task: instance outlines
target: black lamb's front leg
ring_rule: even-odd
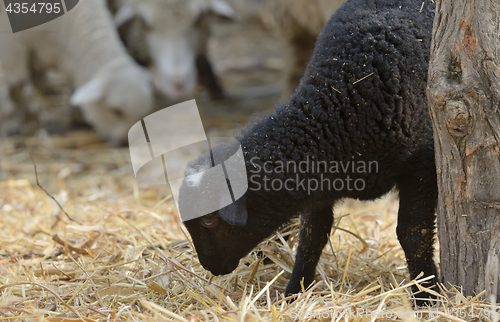
[[[306,289],[314,280],[316,267],[321,255],[322,251],[328,240],[333,222],[333,212],[331,206],[314,211],[310,214],[302,214],[301,219],[299,238],[299,242],[295,262],[290,280],[287,286],[285,296],[298,293],[302,291],[301,280]]]

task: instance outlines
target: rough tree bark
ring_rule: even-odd
[[[434,129],[439,192],[438,213],[438,234],[440,243],[441,279],[446,284],[461,285],[465,295],[474,295],[486,289],[486,299],[496,301],[500,290],[500,263],[500,120],[500,0],[437,0],[429,73],[428,91],[429,107]]]

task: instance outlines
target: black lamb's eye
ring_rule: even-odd
[[[202,221],[202,225],[205,227],[210,228],[215,227],[218,221],[217,222],[217,218],[211,217],[207,218],[204,218]]]

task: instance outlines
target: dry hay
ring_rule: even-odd
[[[407,280],[407,272],[403,254],[395,235],[397,200],[393,195],[372,203],[348,201],[336,207],[336,230],[324,251],[317,272],[318,282],[293,302],[285,301],[281,293],[286,286],[293,264],[293,255],[297,237],[297,223],[277,233],[244,258],[234,272],[226,276],[214,277],[202,268],[181,224],[167,188],[155,186],[138,186],[132,174],[127,149],[110,150],[88,135],[77,133],[64,139],[38,138],[26,142],[14,139],[2,142],[0,150],[0,321],[159,321],[168,320],[251,321],[256,320],[289,321],[314,317],[318,320],[351,321],[481,320],[470,315],[481,315],[483,321],[499,321],[486,316],[492,306],[475,298],[466,298],[454,288],[449,286],[432,309],[425,309],[411,317],[412,311],[409,288],[414,282]],[[33,167],[28,150],[37,162],[40,184],[54,195],[64,208],[78,223],[68,220],[58,207],[36,184]],[[84,145],[79,150],[70,148]]]

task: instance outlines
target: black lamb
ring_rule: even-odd
[[[201,265],[215,275],[228,274],[236,268],[240,259],[271,234],[297,216],[301,216],[299,240],[295,263],[286,294],[301,292],[301,279],[305,288],[313,282],[317,263],[330,234],[333,221],[332,206],[344,197],[371,200],[381,197],[395,187],[399,192],[400,203],[398,215],[397,236],[405,253],[411,279],[423,272],[425,276],[436,276],[429,282],[436,284],[437,270],[433,261],[437,188],[432,126],[426,102],[426,83],[435,5],[429,0],[350,0],[331,17],[318,39],[313,54],[299,86],[286,104],[278,106],[274,112],[244,128],[236,137],[242,148],[248,176],[248,190],[242,197],[224,209],[184,222],[193,239]],[[181,214],[195,202],[189,198],[191,191],[204,188],[204,178],[201,172],[196,184],[183,183],[180,190],[179,205]],[[215,154],[206,154],[190,165],[189,174],[205,169]],[[236,149],[226,145],[214,147],[220,156]],[[432,297],[426,293],[417,297]]]

